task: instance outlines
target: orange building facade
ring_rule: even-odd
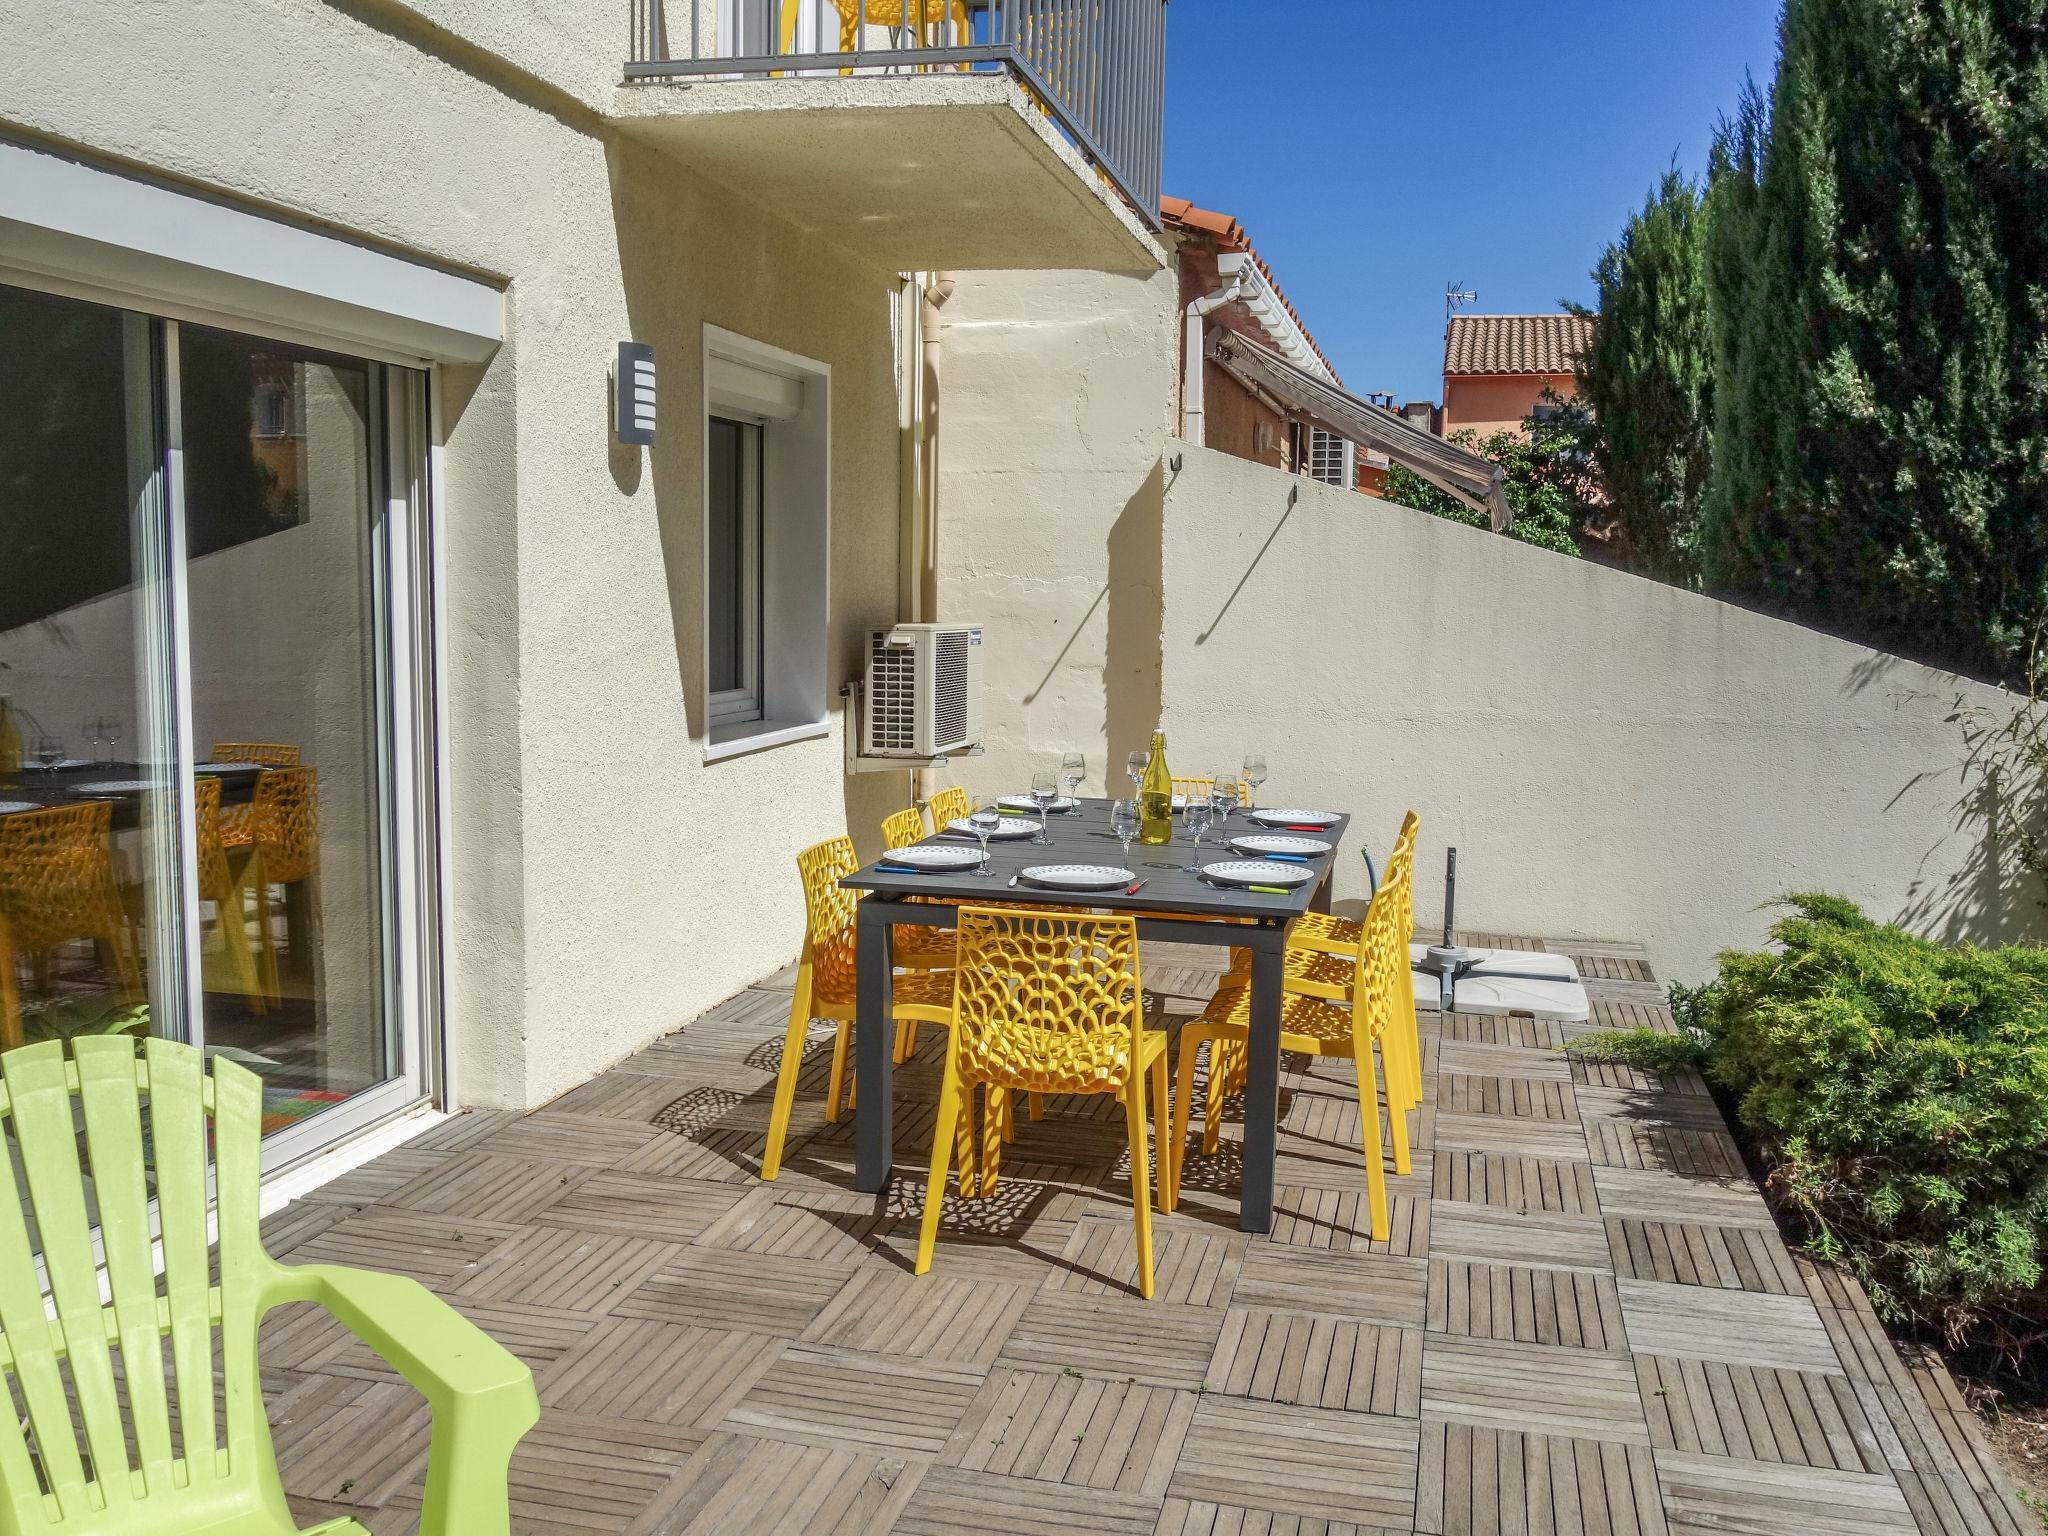
[[[1590,339],[1592,320],[1568,314],[1460,315],[1451,318],[1446,333],[1440,432],[1445,436],[1469,430],[1482,440],[1502,431],[1520,434],[1547,392],[1568,400],[1576,394],[1575,361]]]

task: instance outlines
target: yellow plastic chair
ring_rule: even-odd
[[[806,933],[799,961],[761,1173],[763,1180],[774,1180],[779,1172],[808,1026],[813,1018],[832,1020],[836,1027],[826,1110],[827,1122],[837,1122],[846,1082],[846,1062],[857,1003],[856,893],[839,884],[860,867],[850,838],[840,836],[815,845],[796,856],[806,906]],[[941,968],[952,964],[954,949],[950,935],[941,946],[897,950],[898,964],[913,960],[919,967],[894,977],[892,1017],[900,1026],[907,1021],[948,1023],[952,1015],[953,979]]]
[[[194,780],[194,790],[198,884],[200,899],[214,903],[224,946],[252,1012],[266,1012],[266,1000],[249,944],[241,884],[232,874],[221,830],[221,780],[203,775]]]
[[[943,25],[950,15],[962,42],[970,35],[965,0],[923,0],[921,6],[901,0],[865,0],[865,18],[868,25],[896,28],[910,25],[916,29],[918,46],[925,46],[931,42],[930,28]],[[857,35],[862,13],[862,0],[830,0],[839,13],[839,52],[854,52],[860,40]],[[784,0],[781,15],[782,52],[794,53],[796,27],[799,20],[800,0]],[[842,68],[841,74],[851,73],[850,69]]]
[[[112,801],[93,800],[74,805],[0,815],[0,929],[8,938],[0,960],[7,972],[4,1016],[0,1016],[0,1043],[20,1044],[22,1027],[13,978],[18,955],[30,957],[40,992],[50,989],[49,953],[59,945],[90,939],[107,945],[121,992],[134,999],[143,994],[142,967],[114,877],[110,840]]]
[[[934,832],[943,831],[951,822],[969,817],[974,808],[966,789],[957,785],[949,785],[938,790],[932,795],[929,804]]]
[[[19,1157],[0,1156],[0,1377],[0,1536],[369,1536],[355,1519],[327,1519],[302,1532],[280,1481],[263,1400],[257,1333],[264,1314],[282,1303],[310,1303],[326,1310],[429,1401],[433,1423],[418,1524],[421,1536],[509,1536],[509,1456],[539,1414],[530,1370],[412,1278],[324,1264],[283,1265],[264,1252],[258,1223],[262,1080],[241,1066],[170,1040],[107,1036],[32,1045],[0,1055],[0,1110]],[[217,1267],[209,1273],[208,1178],[212,1175],[218,1224]]]
[[[1156,1178],[1160,1207],[1169,1212],[1177,1205],[1177,1164],[1172,1143],[1163,1136],[1169,1104],[1166,1036],[1144,1027],[1136,920],[1129,917],[1010,908],[962,907],[952,1017],[915,1269],[919,1275],[929,1272],[956,1138],[978,1086],[1006,1100],[1017,1091],[1047,1094],[1114,1094],[1121,1100],[1127,1125],[1141,1295],[1151,1298],[1154,1279],[1148,1185]],[[998,1141],[993,1133],[984,1137],[981,1191],[992,1188]],[[1148,1155],[1146,1080],[1150,1076],[1158,1161]],[[963,1177],[961,1194],[972,1197],[971,1172]]]
[[[210,759],[214,763],[254,763],[266,768],[297,767],[302,759],[297,745],[283,743],[217,741],[213,744]],[[223,807],[221,814],[222,837],[225,845],[232,848],[248,846],[252,839],[252,809],[249,801]]]
[[[1398,1042],[1397,989],[1410,989],[1406,935],[1396,931],[1400,883],[1409,878],[1411,860],[1390,857],[1387,872],[1366,913],[1361,942],[1354,953],[1349,1005],[1292,991],[1283,995],[1280,1049],[1306,1055],[1353,1060],[1373,1239],[1386,1241],[1390,1228],[1381,1145],[1379,1099],[1373,1062],[1377,1046],[1387,1087],[1396,1171],[1405,1173],[1411,1166],[1403,1101],[1405,1084]],[[1181,1089],[1175,1104],[1173,1137],[1177,1155],[1183,1146],[1190,1112],[1197,1050],[1207,1043],[1214,1063],[1219,1045],[1230,1044],[1243,1051],[1250,1029],[1250,987],[1244,979],[1228,977],[1201,1016],[1181,1031],[1178,1076]],[[1214,1146],[1213,1135],[1205,1128],[1205,1148]]]
[[[1310,912],[1298,919],[1289,931],[1284,985],[1288,991],[1348,1003],[1355,977],[1354,963],[1363,932],[1363,922]],[[1412,985],[1395,1003],[1394,1064],[1399,1070],[1399,1101],[1405,1111],[1423,1102],[1418,1022]],[[1245,1066],[1244,1053],[1228,1041],[1218,1048],[1220,1060],[1213,1060],[1206,1093],[1204,1151],[1213,1156],[1223,1102],[1243,1087]],[[1411,877],[1400,882],[1400,905],[1395,917],[1396,930],[1404,936],[1412,931],[1412,861],[1419,820],[1412,811],[1407,813],[1394,844],[1394,854],[1407,862]],[[1248,976],[1249,952],[1236,951],[1226,984],[1242,984]]]
[[[911,806],[891,814],[883,819],[881,826],[885,851],[894,851],[918,842],[926,836],[923,814],[917,806]]]
[[[309,929],[317,927],[319,902],[317,887],[319,852],[318,790],[316,770],[307,766],[266,770],[259,778],[247,811],[248,843],[230,844],[223,826],[223,841],[236,884],[254,892],[258,929],[261,994],[276,1003],[282,1000],[270,895],[270,887],[299,885],[306,888],[305,917]],[[295,947],[312,942],[311,932],[291,935]]]

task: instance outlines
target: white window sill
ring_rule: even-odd
[[[704,762],[711,763],[794,742],[825,737],[830,731],[829,721],[797,723],[770,720],[737,722],[712,725],[704,751]]]

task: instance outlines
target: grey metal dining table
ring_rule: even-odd
[[[1073,810],[1046,818],[1049,845],[1023,839],[990,842],[991,879],[968,873],[896,873],[868,864],[841,882],[866,894],[857,907],[857,958],[855,1188],[877,1194],[887,1187],[893,1163],[893,1115],[890,929],[897,924],[947,924],[958,906],[990,902],[1142,913],[1137,926],[1143,940],[1243,947],[1251,952],[1251,997],[1239,1226],[1247,1233],[1271,1230],[1278,1102],[1280,1024],[1287,929],[1307,911],[1328,911],[1331,872],[1351,817],[1344,815],[1314,835],[1331,844],[1331,852],[1308,861],[1315,877],[1280,895],[1226,887],[1189,872],[1192,839],[1176,820],[1173,840],[1164,846],[1133,843],[1128,863],[1109,825],[1110,801],[1084,797]],[[1126,866],[1146,882],[1140,891],[1077,891],[1008,884],[1012,876],[1029,866],[1062,863]],[[1225,838],[1264,830],[1240,812],[1205,836],[1200,852],[1203,865],[1231,856]],[[942,831],[933,841],[960,843]]]

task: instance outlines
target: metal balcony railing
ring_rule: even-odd
[[[1148,227],[1158,229],[1166,0],[631,0],[632,31],[626,81],[682,77],[762,79],[825,75],[1008,70],[1091,164],[1113,183]],[[687,21],[672,29],[668,12],[687,13]]]

